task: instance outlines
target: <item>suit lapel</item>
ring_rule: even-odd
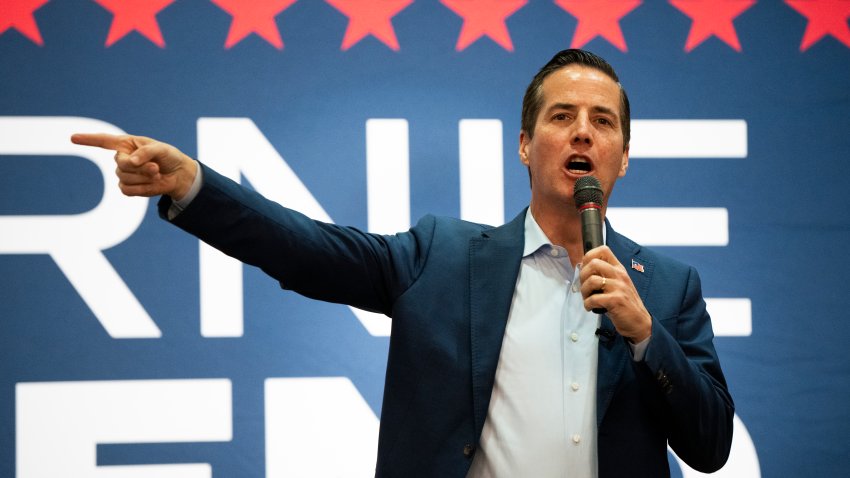
[[[493,388],[496,369],[521,261],[524,242],[524,230],[525,210],[513,220],[503,226],[485,231],[481,235],[470,240],[469,306],[473,400],[476,440],[480,437]]]
[[[493,388],[496,369],[521,261],[524,242],[524,230],[525,210],[514,219],[503,226],[485,231],[479,236],[470,240],[469,250],[470,258],[469,305],[473,399],[476,440],[480,437]],[[600,426],[626,366],[631,358],[627,343],[617,333],[610,319],[603,314],[600,327],[614,334],[613,339],[601,340],[598,350],[597,405],[597,425]],[[654,263],[641,257],[638,245],[614,231],[606,221],[607,244],[617,258],[626,268],[641,298],[645,303]],[[641,273],[632,267],[632,259],[645,269]]]
[[[606,315],[602,315],[600,329],[611,333],[600,335],[613,337],[609,339],[600,339],[598,352],[597,389],[597,426],[601,426],[606,411],[614,395],[625,368],[631,358],[627,343],[616,331],[612,322]],[[635,243],[614,231],[606,219],[606,229],[607,244],[615,256],[626,268],[631,279],[642,301],[646,302],[646,297],[653,269],[653,263],[640,257],[640,247]],[[633,261],[643,268],[643,272],[638,271],[633,265]]]

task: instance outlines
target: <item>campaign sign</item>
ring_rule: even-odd
[[[850,463],[850,366],[846,276],[850,266],[850,194],[850,88],[850,1],[566,0],[1,0],[0,13],[0,477],[211,477],[372,476],[391,322],[383,316],[299,297],[255,269],[231,260],[157,217],[154,199],[124,197],[117,188],[112,152],[70,144],[72,132],[133,133],[167,141],[221,173],[314,218],[380,233],[403,231],[428,212],[498,225],[518,215],[529,202],[528,174],[517,155],[522,93],[533,75],[556,51],[573,46],[592,50],[613,63],[632,102],[631,168],[612,194],[608,216],[615,230],[699,269],[721,361],[736,407],[734,446],[723,477],[845,476]],[[673,476],[701,476],[669,454]],[[640,273],[641,263],[624,264]]]

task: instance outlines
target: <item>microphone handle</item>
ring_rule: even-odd
[[[587,207],[581,211],[581,219],[583,248],[585,254],[594,248],[603,245],[602,228],[602,223],[600,211],[599,207]]]
[[[581,210],[582,240],[585,254],[592,249],[603,244],[602,227],[602,223],[600,211],[599,207],[587,207]],[[593,313],[602,314],[607,312],[606,308],[599,307],[591,309]]]

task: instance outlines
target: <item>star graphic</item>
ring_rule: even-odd
[[[298,0],[264,0],[260,1],[232,0],[210,0],[217,6],[231,15],[233,19],[225,43],[225,48],[229,49],[250,34],[255,33],[280,50],[284,45],[275,20],[276,16],[296,2]]]
[[[506,23],[506,19],[528,3],[527,0],[440,0],[445,6],[463,18],[463,23],[456,47],[456,51],[461,51],[481,37],[486,35],[507,51],[513,51],[514,49]]]
[[[755,4],[756,0],[669,0],[673,6],[692,19],[692,23],[685,47],[685,51],[689,52],[713,35],[721,40],[737,51],[741,52],[741,46],[733,22],[735,18]]]
[[[4,4],[0,11],[0,35],[10,28],[14,28],[37,45],[43,46],[43,40],[34,17],[34,12],[48,2],[48,0],[1,0]]]
[[[805,0],[784,0],[788,5],[807,18],[808,22],[800,47],[800,51],[804,51],[827,35],[831,35],[850,49],[850,28],[848,28],[848,20],[850,16],[850,0],[821,0],[817,1]]]
[[[577,0],[554,0],[557,5],[578,19],[578,24],[570,48],[581,48],[597,36],[601,36],[622,51],[627,51],[627,46],[618,21],[641,4],[642,0],[601,0],[597,1]]]
[[[346,50],[370,34],[395,51],[399,51],[399,44],[391,22],[391,18],[412,4],[414,0],[325,0],[329,4],[348,17],[349,21],[341,46],[341,50]]]
[[[174,2],[176,0],[93,0],[114,15],[105,46],[109,47],[132,31],[137,31],[161,48],[165,48],[165,42],[155,17],[162,10]]]

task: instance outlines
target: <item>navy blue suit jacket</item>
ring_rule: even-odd
[[[389,237],[366,233],[356,229],[317,222],[268,200],[204,167],[204,185],[196,199],[172,222],[218,249],[246,263],[257,266],[279,281],[282,287],[319,300],[342,303],[389,315],[393,320],[382,410],[376,475],[461,477],[466,475],[487,414],[501,345],[522,255],[524,239],[524,213],[499,228],[428,215],[409,231]],[[734,409],[712,342],[713,334],[695,269],[645,249],[607,227],[607,244],[622,264],[630,265],[633,259],[644,267],[643,273],[629,268],[631,278],[652,318],[652,337],[643,362],[633,362],[626,339],[618,335],[609,319],[603,315],[599,349],[597,409],[599,477],[668,477],[667,442],[694,469],[713,472],[725,463],[731,444]],[[171,201],[166,198],[159,203],[163,216]]]

